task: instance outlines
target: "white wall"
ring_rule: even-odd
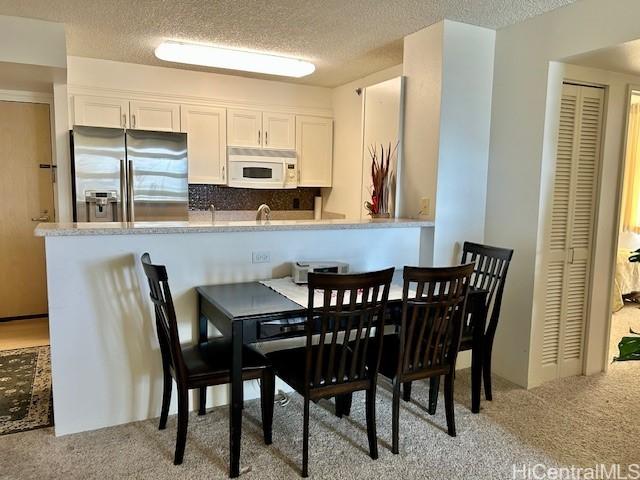
[[[248,108],[253,105],[260,109],[272,107],[278,109],[287,108],[304,108],[322,115],[331,114],[332,103],[331,96],[331,89],[290,83],[203,72],[192,71],[174,68],[143,65],[70,56],[67,60],[68,64],[68,81],[70,95],[88,89],[105,89],[111,95],[130,92],[161,95],[170,101],[180,101],[184,99],[241,103]]]
[[[416,216],[420,210],[421,198],[426,198],[429,204],[428,217],[435,217],[436,227],[434,231],[432,261],[436,265],[449,265],[459,262],[461,245],[464,240],[483,241],[491,109],[495,31],[446,20],[405,37],[403,66],[406,83],[404,150],[402,182],[402,216]]]
[[[445,22],[441,22],[404,37],[403,74],[406,78],[405,82],[405,110],[403,176],[401,186],[401,216],[409,218],[416,217],[420,211],[420,198],[425,197],[429,199],[430,209],[427,218],[433,221],[434,215],[440,135],[440,113],[442,89],[444,38]]]
[[[364,88],[393,78],[402,75],[402,65],[398,65],[335,88],[332,92],[332,102],[334,117],[334,144],[333,175],[332,188],[327,188],[322,190],[324,210],[335,213],[343,214],[348,218],[360,218],[361,208],[362,155],[363,111],[362,96],[358,96],[355,92],[356,88]]]
[[[189,344],[197,338],[197,297],[194,287],[200,285],[239,282],[286,276],[290,271],[290,262],[299,259],[333,259],[349,262],[353,270],[362,271],[418,263],[421,228],[403,228],[316,230],[136,235],[46,237],[46,246],[53,389],[56,436],[159,416],[162,393],[162,366],[146,284],[139,263],[140,255],[148,250],[154,262],[166,264],[180,328],[181,343]],[[209,406],[227,403],[227,385],[210,389]],[[270,251],[271,264],[252,264],[252,251]],[[255,398],[258,393],[254,382],[246,382],[246,398]],[[177,408],[174,397],[172,412]]]
[[[361,218],[369,218],[369,211],[364,207],[365,201],[371,201],[371,193],[372,189],[370,148],[374,147],[379,157],[381,155],[381,144],[386,151],[390,147],[392,151],[399,145],[399,131],[401,122],[402,78],[399,76],[365,88],[363,92],[364,102],[362,173],[362,192],[360,201],[361,211]],[[395,189],[389,192],[389,213],[395,217]],[[390,175],[397,176],[397,162],[400,151],[396,149],[396,155],[392,160],[390,167]]]
[[[435,202],[434,261],[437,265],[457,264],[460,260],[462,243],[466,240],[481,243],[484,239],[484,225],[486,201],[486,187],[489,156],[489,151],[495,31],[456,22],[444,21],[442,88],[436,198]],[[405,174],[410,177],[414,176],[410,166],[405,164]]]
[[[485,239],[487,243],[508,246],[515,249],[494,350],[494,369],[497,374],[523,386],[531,386],[530,371],[531,331],[539,326],[541,319],[541,287],[544,282],[539,255],[538,232],[540,221],[549,211],[540,209],[541,194],[547,195],[550,180],[546,175],[541,189],[542,164],[554,165],[557,134],[557,118],[563,72],[558,68],[549,68],[549,62],[574,55],[640,38],[640,3],[633,0],[618,0],[614,2],[583,0],[497,32],[496,43]],[[617,234],[615,211],[604,211],[613,206],[617,192],[617,171],[603,172],[601,185],[602,199],[608,194],[610,201],[601,203],[596,241],[596,260],[593,273],[601,290],[607,290],[613,264],[609,260]],[[536,285],[536,304],[534,309],[534,281],[537,269],[539,281]],[[592,315],[603,312],[602,306],[592,305]],[[587,372],[595,371],[592,365],[588,365]]]
[[[66,65],[66,45],[64,24],[18,17],[0,16],[0,62],[6,62],[44,66],[64,69]]]

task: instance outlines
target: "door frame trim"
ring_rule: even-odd
[[[619,172],[617,182],[617,186],[615,210],[613,212],[617,227],[613,241],[614,248],[610,255],[609,264],[612,275],[608,283],[609,291],[609,298],[611,298],[614,290],[618,248],[621,231],[621,223],[623,195],[625,178],[627,163],[627,154],[629,130],[629,119],[631,100],[634,92],[640,93],[640,84],[633,84],[631,83],[627,85],[624,126],[624,137],[619,165]],[[605,334],[603,337],[604,346],[603,344],[602,372],[607,372],[610,364],[609,357],[609,347],[611,339],[612,320],[614,312],[609,309],[609,314],[607,317]]]
[[[53,185],[53,220],[57,222],[58,218],[57,204],[58,198],[57,171],[55,118],[53,93],[39,92],[34,91],[12,90],[0,89],[0,101],[5,101],[23,103],[29,103],[44,104],[48,105],[49,109],[50,138],[51,148],[51,158],[50,163],[52,167],[54,175],[52,181]]]

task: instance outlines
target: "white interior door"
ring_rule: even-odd
[[[588,297],[595,204],[599,169],[605,90],[601,88],[564,84],[562,97],[550,227],[546,245],[546,284],[543,334],[539,348],[540,369],[538,373],[543,381],[582,373],[585,328],[589,301]]]
[[[181,123],[183,131],[187,133],[189,173],[189,183],[210,184],[226,184],[226,109],[216,107],[189,105],[181,105]]]

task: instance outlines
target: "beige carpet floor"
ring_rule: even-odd
[[[414,386],[414,401],[401,407],[401,453],[394,456],[389,450],[391,435],[391,394],[387,388],[379,389],[377,400],[380,459],[373,461],[367,456],[363,395],[355,396],[351,417],[340,420],[333,415],[333,405],[327,401],[311,407],[310,474],[312,478],[337,479],[511,479],[513,465],[592,466],[597,463],[619,463],[625,465],[640,461],[638,400],[640,396],[640,362],[614,363],[608,373],[590,377],[576,377],[555,382],[527,391],[497,379],[493,402],[483,402],[481,414],[475,415],[469,411],[469,371],[461,371],[456,381],[456,413],[458,437],[452,439],[444,432],[445,422],[442,404],[433,418],[423,410],[429,389],[421,381]],[[156,419],[79,434],[56,438],[50,428],[0,437],[0,478],[7,479],[85,479],[135,478],[156,480],[174,478],[227,478],[228,452],[227,408],[216,408],[203,417],[191,416],[184,465],[173,467],[172,460],[175,436],[175,417],[171,417],[166,431],[158,431]],[[289,405],[275,407],[273,446],[265,446],[261,439],[259,405],[257,401],[247,403],[243,424],[242,479],[298,478],[301,458],[302,411],[300,397],[292,393]]]

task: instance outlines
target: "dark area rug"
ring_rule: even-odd
[[[14,350],[0,351],[0,435],[13,433],[45,427],[52,425],[51,374],[50,369],[50,351],[49,346]]]

